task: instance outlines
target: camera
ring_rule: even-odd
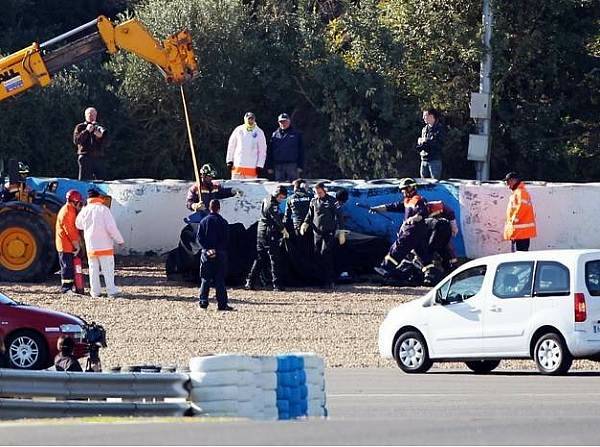
[[[107,347],[106,338],[106,332],[103,326],[99,325],[93,322],[86,328],[85,342],[90,346]]]
[[[99,354],[99,349],[107,347],[106,336],[106,332],[104,327],[93,322],[87,326],[84,341],[87,345],[89,356],[86,363],[86,372],[101,372],[102,370]]]

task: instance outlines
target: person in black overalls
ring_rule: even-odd
[[[289,238],[289,233],[284,226],[279,206],[287,197],[287,189],[283,186],[278,186],[274,192],[263,200],[261,207],[260,217],[258,222],[257,237],[257,257],[252,266],[246,281],[245,289],[250,290],[256,290],[256,282],[264,268],[270,263],[270,267],[274,291],[284,291],[281,275],[281,238]]]
[[[228,226],[228,222],[219,214],[220,210],[220,203],[218,199],[214,199],[209,202],[209,214],[203,218],[198,227],[197,240],[201,247],[200,270],[201,283],[199,293],[199,307],[205,310],[208,306],[208,299],[211,283],[213,283],[216,290],[216,298],[219,311],[232,311],[234,309],[228,305],[228,298],[225,283],[225,279],[227,267],[227,251],[229,239]]]
[[[320,182],[315,185],[315,197],[310,201],[309,210],[301,227],[300,234],[304,235],[311,227],[313,232],[314,252],[322,270],[321,280],[325,287],[332,290],[334,286],[334,249],[337,241],[336,236],[336,232],[341,228],[341,220],[340,211],[336,203],[335,198],[327,194],[324,182]],[[345,237],[345,233],[339,233],[341,237]],[[346,243],[344,238],[344,241],[340,240],[340,244]]]
[[[374,267],[378,274],[386,276],[394,271],[401,263],[411,250],[415,250],[423,265],[429,264],[431,258],[427,248],[427,227],[425,220],[428,216],[427,206],[425,201],[416,191],[417,183],[413,178],[405,178],[400,181],[400,189],[403,195],[403,201],[399,201],[369,208],[369,212],[373,213],[389,211],[404,213],[404,220],[397,233],[397,239],[390,248],[388,253],[382,262],[380,267]]]

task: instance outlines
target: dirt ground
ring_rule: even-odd
[[[237,352],[248,354],[276,354],[293,351],[312,351],[324,356],[329,367],[394,367],[394,362],[381,359],[378,354],[377,339],[378,328],[387,311],[394,306],[422,295],[428,289],[384,287],[369,283],[339,286],[332,292],[312,288],[289,289],[285,292],[229,290],[230,303],[237,312],[217,312],[214,299],[206,311],[197,307],[197,287],[186,284],[166,281],[163,258],[141,258],[125,257],[117,259],[117,284],[123,291],[122,297],[111,299],[76,295],[66,296],[58,293],[59,277],[43,283],[29,284],[0,283],[1,291],[15,300],[74,314],[103,325],[107,331],[108,347],[100,352],[104,367],[144,364],[172,365],[186,367],[190,358],[204,353]],[[512,362],[503,362],[503,367],[534,368],[533,361]],[[575,368],[596,368],[596,362],[576,362]]]

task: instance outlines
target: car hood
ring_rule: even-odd
[[[61,324],[77,324],[83,326],[85,325],[85,321],[78,317],[67,313],[56,311],[48,309],[44,309],[24,304],[18,304],[10,307],[20,310],[21,315],[27,314],[33,317],[39,316],[44,318],[47,320],[49,319]]]

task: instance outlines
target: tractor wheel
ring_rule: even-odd
[[[47,277],[54,263],[56,254],[54,247],[53,233],[42,217],[35,214],[23,211],[5,211],[0,214],[0,280],[5,281],[19,282],[43,280]]]

